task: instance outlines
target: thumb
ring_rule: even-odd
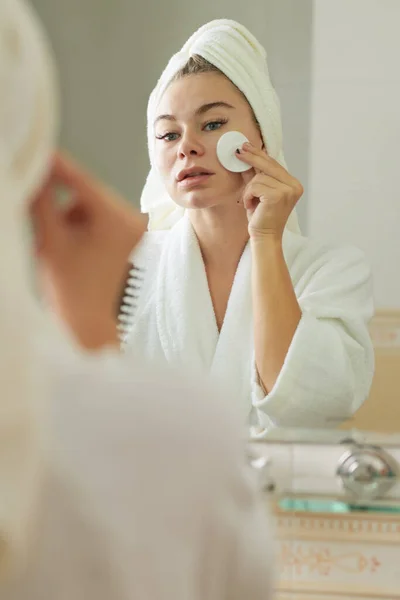
[[[67,189],[78,199],[80,203],[87,206],[91,204],[97,205],[104,189],[91,174],[81,167],[72,159],[63,153],[59,152],[54,155],[52,174],[55,182]]]
[[[59,236],[58,227],[58,217],[55,199],[55,186],[51,176],[30,204],[30,214],[34,231],[35,250],[38,255],[44,256],[52,252],[55,242]]]

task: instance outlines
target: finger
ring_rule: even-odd
[[[30,214],[32,221],[34,231],[35,245],[35,249],[37,253],[41,254],[46,252],[48,248],[52,246],[54,238],[57,234],[57,229],[56,224],[58,217],[55,202],[55,189],[52,180],[48,179],[42,188],[37,194],[30,204]]]
[[[282,202],[288,203],[294,206],[298,201],[303,193],[303,190],[301,184],[295,180],[296,182],[293,187],[285,183],[279,181],[273,177],[272,177],[263,173],[255,175],[245,188],[246,198],[250,195],[261,197],[264,192],[261,186],[264,186],[266,190],[271,189],[277,190],[281,198]],[[266,196],[270,195],[267,191]],[[257,185],[257,188],[253,187]]]
[[[289,189],[287,185],[277,180],[273,177],[265,174],[266,173],[259,173],[253,177],[247,185],[258,184],[264,185],[271,188],[276,189],[285,189],[285,190]]]
[[[269,189],[264,195],[259,196],[255,196],[250,194],[246,195],[243,199],[243,204],[246,210],[254,211],[257,206],[262,203],[267,210],[275,210],[274,206],[275,207],[282,202],[282,198],[278,191],[273,189]]]
[[[264,185],[255,183],[253,186],[248,186],[243,195],[243,202],[245,206],[249,203],[253,203],[254,200],[257,200],[257,203],[261,201],[270,204],[276,204],[282,201],[282,195],[280,191],[273,188],[269,188]]]
[[[85,202],[97,201],[101,187],[95,178],[84,169],[79,166],[75,161],[64,153],[59,152],[55,154],[53,161],[52,176],[54,180],[58,185],[62,185],[75,192],[75,195]]]
[[[247,185],[244,190],[243,194],[243,198],[248,198],[252,196],[260,198],[265,197],[269,197],[271,194],[271,190],[275,190],[279,196],[283,198],[289,195],[291,190],[289,187],[277,181],[273,178],[262,174],[254,177]]]
[[[272,177],[267,175],[263,173],[258,169],[253,168],[249,170],[242,173],[243,180],[246,186],[253,182],[253,181],[258,182],[265,182],[266,185],[273,187],[277,187],[283,184]]]
[[[259,150],[252,146],[245,144],[237,155],[237,157],[253,167],[255,169],[265,174],[273,177],[277,180],[288,185],[290,185],[296,180],[289,174],[285,168],[272,158],[263,150]]]

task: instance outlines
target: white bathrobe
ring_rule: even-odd
[[[161,371],[150,373],[119,353],[85,357],[61,331],[54,332],[49,319],[33,301],[22,208],[43,181],[55,141],[56,93],[51,57],[46,37],[30,6],[22,0],[0,0],[0,283],[0,600],[244,600],[268,600],[271,596],[271,530],[251,476],[246,466],[240,421],[229,406],[199,382],[189,383]]]
[[[200,381],[186,381],[182,373],[176,375],[161,369],[151,371],[116,351],[91,356],[83,355],[34,303],[30,288],[20,215],[6,195],[0,196],[0,600],[229,600],[267,600],[271,599],[273,534],[253,477],[245,463],[245,439],[239,417],[223,397],[219,397]]]
[[[227,389],[233,405],[238,405],[245,419],[249,420],[254,436],[265,436],[272,427],[334,427],[351,416],[367,397],[372,380],[374,361],[368,326],[373,310],[370,270],[361,251],[350,247],[325,247],[287,229],[284,236],[284,254],[302,312],[302,317],[275,386],[266,397],[258,383],[254,355],[251,291],[251,251],[248,243],[238,266],[222,329],[218,332],[203,261],[197,239],[186,213],[171,230],[149,232],[138,249],[132,254],[133,272],[143,278],[139,290],[127,290],[126,301],[131,303],[123,308],[123,342],[127,352],[159,364],[167,363],[187,373],[207,374]]]
[[[132,369],[131,363],[115,354],[91,359],[60,353],[60,347],[48,347],[54,356],[47,358],[47,371],[53,375],[52,414],[52,434],[41,486],[33,495],[38,498],[38,509],[31,514],[33,536],[28,547],[26,563],[18,562],[13,577],[0,579],[0,598],[6,600],[206,600],[236,599],[269,600],[272,596],[273,532],[245,462],[237,419],[222,400],[199,384],[190,383],[166,373],[146,373],[146,368]],[[13,522],[0,522],[0,538],[11,544],[13,531],[6,528]],[[2,498],[6,498],[13,481],[3,478],[0,482]],[[10,447],[23,415],[8,432]],[[2,440],[0,458],[4,461],[7,443]],[[25,487],[25,493],[34,491]]]

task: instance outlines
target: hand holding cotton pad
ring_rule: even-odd
[[[243,134],[238,131],[231,131],[222,135],[217,144],[217,156],[221,164],[228,170],[234,172],[244,172],[252,168],[251,166],[238,159],[236,154],[236,150],[241,148],[244,143],[249,141]]]

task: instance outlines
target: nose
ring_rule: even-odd
[[[189,132],[185,132],[182,136],[180,142],[178,150],[179,158],[183,159],[183,158],[191,156],[202,156],[204,153],[204,147],[196,135]]]

